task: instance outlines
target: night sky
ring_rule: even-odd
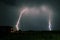
[[[29,0],[31,1],[23,0],[1,0],[0,3],[0,26],[11,26],[15,27],[16,24],[19,16],[19,9],[23,6],[21,5],[30,7],[35,6],[36,6],[38,9],[39,5],[46,4],[44,3],[51,5],[54,11],[53,16],[52,20],[53,18],[52,23],[52,30],[60,30],[60,1],[58,0],[34,0],[36,1]],[[33,16],[32,14],[26,14],[28,15],[23,15],[21,19],[21,21],[19,27],[20,29],[25,31],[26,30],[40,30],[38,31],[43,30],[49,30],[48,27],[48,17],[43,16],[39,15],[41,14]]]

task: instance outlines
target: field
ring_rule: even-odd
[[[56,31],[51,32],[53,31],[49,32],[49,31],[40,32],[42,31],[23,31],[21,32],[8,33],[3,34],[3,36],[1,36],[0,40],[60,40],[60,33]]]

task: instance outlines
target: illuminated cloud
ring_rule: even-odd
[[[20,14],[18,20],[16,24],[16,29],[19,30],[19,27],[20,23],[19,23],[21,19],[22,15],[26,14],[27,15],[29,13],[33,15],[37,15],[36,14],[38,15],[40,12],[41,9],[43,11],[41,12],[46,12],[49,16],[49,22],[48,20],[49,24],[48,22],[49,25],[48,27],[50,31],[51,29],[51,23],[52,17],[51,19],[52,11],[51,13],[52,9],[51,11],[48,6],[44,5],[37,8],[38,7],[27,8],[29,7],[23,7],[21,11],[20,9]]]

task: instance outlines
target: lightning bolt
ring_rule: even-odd
[[[16,24],[16,28],[18,32],[19,30],[19,24],[21,23],[19,23],[23,14],[27,9],[28,8],[26,8],[22,10],[19,16],[18,20]]]
[[[51,32],[51,20],[49,18],[49,29]]]
[[[50,10],[49,12],[49,29],[51,32],[51,28],[52,26],[51,25],[52,15],[51,16],[52,12]]]

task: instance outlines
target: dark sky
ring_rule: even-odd
[[[0,3],[0,26],[13,26],[14,27],[15,26],[18,19],[19,15],[18,9],[23,5],[26,5],[30,7],[35,5],[35,6],[39,7],[37,6],[45,3],[48,4],[50,4],[51,5],[54,11],[55,11],[53,15],[54,17],[53,16],[52,26],[52,30],[56,30],[55,29],[59,30],[60,28],[60,1],[58,0],[42,0],[44,1],[40,0],[34,0],[36,1],[29,0],[31,1],[23,0],[1,0]],[[21,20],[21,25],[20,26],[21,30],[49,30],[48,27],[48,18],[47,17],[43,17],[39,15],[40,16],[31,17],[33,16],[23,16]]]

